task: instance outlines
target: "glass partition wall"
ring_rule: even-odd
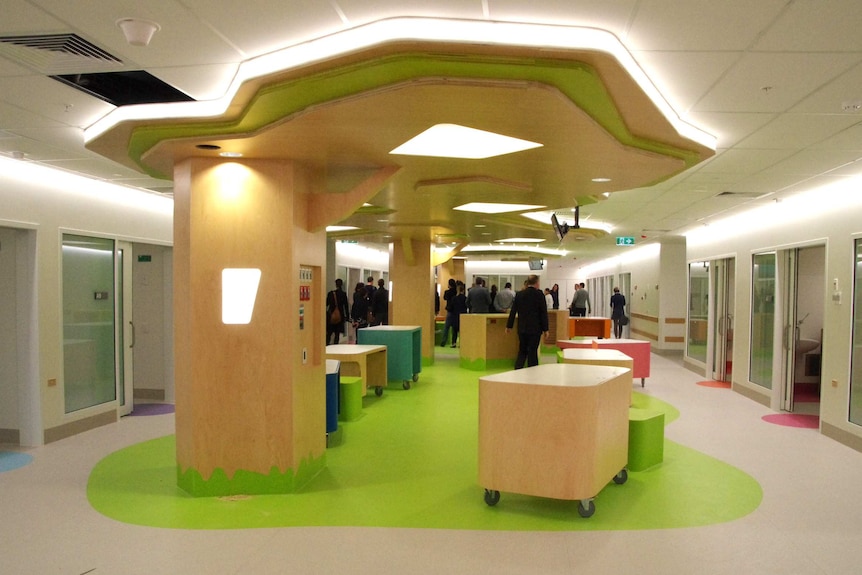
[[[709,284],[709,262],[694,262],[689,265],[689,299],[688,322],[688,334],[686,352],[688,357],[705,364],[707,359],[708,316],[709,304],[708,298]]]
[[[754,254],[752,262],[751,340],[750,351],[750,382],[772,390],[773,370],[775,306],[776,286],[776,253]]]
[[[63,313],[63,346],[65,409],[67,413],[115,400],[117,396],[116,387],[114,241],[110,239],[94,238],[64,233],[62,243]]]

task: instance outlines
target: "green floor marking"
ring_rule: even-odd
[[[625,485],[608,484],[596,498],[596,515],[586,520],[577,515],[577,503],[506,493],[495,507],[486,506],[477,476],[478,373],[457,368],[457,358],[441,354],[434,366],[423,370],[419,381],[409,391],[389,387],[381,398],[370,395],[364,398],[365,417],[358,421],[343,423],[345,443],[327,450],[325,470],[295,494],[218,498],[188,496],[176,486],[175,439],[169,436],[130,446],[106,457],[92,470],[87,493],[92,506],[105,515],[126,523],[169,528],[204,529],[311,526],[355,526],[456,529],[557,531],[680,528],[713,524],[737,519],[755,510],[762,498],[761,487],[751,476],[709,456],[666,440],[663,464],[641,472],[631,472]],[[669,404],[635,391],[632,402],[638,407],[664,411],[668,423],[679,413]]]

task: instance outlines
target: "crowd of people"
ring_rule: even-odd
[[[339,344],[340,336],[344,333],[345,323],[350,323],[354,331],[369,326],[388,325],[389,295],[384,278],[379,279],[375,287],[374,277],[367,277],[367,283],[357,283],[352,294],[352,303],[348,306],[347,294],[343,290],[343,280],[335,279],[335,289],[327,294],[326,314],[327,324],[327,344]]]
[[[509,313],[507,332],[513,327],[515,318],[519,318],[518,326],[520,345],[516,368],[538,364],[537,354],[542,335],[548,332],[548,310],[560,309],[559,284],[540,290],[538,276],[530,275],[524,283],[523,288],[516,293],[508,281],[500,291],[495,284],[488,290],[485,278],[477,277],[469,290],[462,281],[450,278],[442,299],[445,318],[440,346],[457,347],[460,330],[460,315],[467,313]],[[367,283],[356,283],[350,306],[341,279],[335,279],[335,289],[327,293],[327,344],[338,344],[346,322],[350,322],[354,330],[377,325],[388,325],[389,293],[384,279],[379,279],[375,287],[374,277],[367,277]],[[610,302],[615,338],[621,338],[623,327],[628,322],[625,312],[626,299],[615,286]],[[590,298],[585,282],[575,284],[576,289],[568,311],[572,317],[584,317],[592,313]],[[439,295],[435,293],[435,313],[439,314],[441,305]]]

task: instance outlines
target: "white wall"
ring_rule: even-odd
[[[826,244],[826,266],[822,305],[825,348],[822,357],[823,391],[821,397],[821,422],[847,435],[862,438],[862,428],[848,422],[848,399],[849,395],[853,275],[855,258],[853,244],[856,237],[862,236],[862,197],[858,181],[849,180],[835,187],[819,189],[803,196],[769,204],[746,217],[711,225],[700,234],[693,234],[688,239],[688,260],[692,261],[731,256],[737,258],[733,375],[734,385],[743,387],[752,394],[760,394],[777,409],[777,390],[769,391],[748,382],[748,352],[750,336],[751,286],[751,257],[755,253]],[[837,279],[842,295],[841,303],[832,303],[832,278]]]
[[[29,392],[28,397],[18,397],[19,402],[38,401],[43,429],[48,429],[116,408],[109,404],[66,415],[64,411],[62,376],[62,319],[61,312],[60,245],[62,232],[70,232],[161,245],[171,245],[173,202],[167,198],[76,176],[62,171],[50,170],[28,162],[0,157],[0,226],[36,230],[35,275],[37,283],[33,298],[38,310],[34,339],[38,353],[37,363],[24,386]],[[46,384],[51,377],[58,379],[58,385],[50,387]],[[39,442],[37,437],[27,442]]]

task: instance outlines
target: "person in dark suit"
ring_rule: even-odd
[[[546,337],[549,329],[548,322],[548,307],[544,295],[539,288],[539,278],[535,275],[529,275],[525,289],[516,293],[506,326],[506,333],[510,333],[517,315],[518,321],[519,351],[515,364],[515,369],[524,368],[525,361],[528,367],[538,365],[538,350],[543,333]]]
[[[389,292],[385,287],[385,280],[381,278],[378,281],[378,287],[375,292],[373,297],[372,306],[373,326],[382,325],[388,325]]]

